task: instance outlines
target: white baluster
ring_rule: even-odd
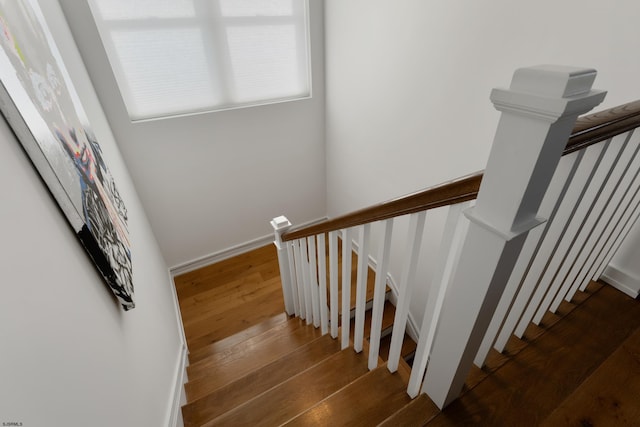
[[[316,247],[315,236],[310,236],[308,237],[309,267],[309,280],[311,288],[313,320],[313,324],[317,329],[320,325],[320,315],[319,290],[318,279],[317,264]]]
[[[363,348],[365,311],[366,307],[366,297],[368,273],[368,259],[371,224],[365,224],[360,227],[360,237],[359,241],[356,292],[356,306],[354,332],[354,351],[361,352]]]
[[[383,239],[380,243],[379,253],[377,263],[372,311],[370,343],[370,348],[368,362],[368,366],[369,370],[377,368],[381,335],[382,320],[385,301],[386,280],[388,274],[389,256],[393,226],[393,219],[389,219],[383,222],[384,226]]]
[[[338,274],[339,270],[338,259],[338,231],[333,231],[329,233],[329,258],[330,280],[330,318],[331,336],[336,339],[338,335],[338,320],[339,316],[338,297],[339,293],[338,284]]]
[[[584,291],[611,247],[622,226],[620,224],[624,217],[626,212],[630,209],[636,193],[640,185],[640,155],[636,155],[635,160],[631,167],[631,171],[627,175],[632,176],[628,182],[623,183],[624,192],[614,214],[613,215],[610,222],[602,234],[602,241],[586,263],[586,267],[584,272],[578,280],[580,285],[579,290]],[[634,132],[632,143],[640,147],[640,132]],[[569,302],[573,295],[567,295]]]
[[[313,323],[313,309],[312,296],[313,292],[311,283],[310,282],[310,266],[308,256],[307,239],[303,238],[300,241],[300,249],[302,257],[302,263],[301,261],[302,268],[304,288],[305,304],[306,320],[306,324],[309,325]]]
[[[292,287],[293,280],[290,274],[290,255],[288,244],[282,241],[282,234],[291,227],[290,221],[284,216],[275,217],[271,222],[275,236],[274,244],[277,251],[281,282],[286,313],[289,315],[293,315],[296,311],[294,301],[294,293]]]
[[[590,90],[596,71],[563,67],[541,66],[516,70],[509,90],[493,90],[492,101],[502,113],[475,207],[466,212],[471,222],[462,248],[459,263],[452,277],[442,309],[423,390],[437,406],[444,407],[459,395],[484,335],[529,231],[543,221],[535,217],[578,115],[587,111],[602,101],[604,94]]]
[[[426,211],[411,214],[407,239],[407,245],[404,260],[401,278],[398,288],[398,296],[391,341],[389,357],[387,364],[388,370],[393,373],[398,369],[399,362],[407,321],[412,292],[414,284],[418,258],[423,234],[426,215]]]
[[[590,174],[599,157],[602,147],[597,147],[593,149],[578,151],[576,162],[579,170],[572,172],[569,178],[568,189],[560,199],[560,205],[554,216],[554,220],[547,225],[545,233],[535,258],[529,268],[511,309],[500,330],[494,346],[497,351],[502,352],[533,296],[541,276],[546,269],[566,229],[567,224],[573,213],[580,196],[580,192],[583,187],[584,176]]]
[[[512,273],[491,321],[474,362],[478,367],[482,367],[504,321],[512,306],[515,297],[520,289],[524,276],[531,266],[545,237],[548,230],[548,225],[552,223],[560,206],[560,202],[564,197],[583,157],[585,151],[580,151],[564,157],[560,162],[540,207],[541,216],[549,218],[547,225],[535,228],[530,232],[523,247],[521,254]]]
[[[538,325],[549,308],[570,268],[582,243],[581,235],[602,195],[613,169],[617,163],[625,146],[621,146],[621,142],[617,137],[612,140],[610,148],[595,174],[591,185],[587,190],[574,217],[565,234],[564,239],[559,246],[559,250],[556,255],[559,262],[556,269],[547,271],[550,280],[540,282],[548,289],[533,318],[533,323]]]
[[[300,245],[300,239],[292,241],[294,255],[296,275],[296,280],[298,292],[299,310],[299,316],[301,319],[305,319],[307,314],[305,300],[305,290],[303,268],[303,262],[301,250]]]
[[[555,313],[563,299],[568,298],[569,302],[578,289],[580,284],[578,277],[591,267],[585,264],[599,244],[605,227],[610,223],[618,207],[625,189],[623,185],[629,185],[630,174],[627,173],[640,149],[640,145],[634,144],[627,144],[619,162],[611,173],[603,192],[592,212],[590,217],[581,231],[581,248],[576,256],[573,264],[567,275],[561,288],[550,307],[550,311]],[[627,143],[631,136],[630,132],[627,136]]]
[[[341,333],[341,348],[344,349],[349,347],[350,318],[351,304],[350,300],[351,292],[351,272],[352,252],[351,248],[352,244],[352,228],[347,228],[342,231],[342,289],[342,310]]]
[[[327,299],[327,282],[326,259],[326,245],[325,234],[321,234],[317,236],[318,254],[318,263],[319,295],[320,322],[322,335],[324,335],[328,332]]]
[[[292,241],[287,241],[289,242],[285,242],[287,246],[287,253],[289,264],[289,276],[291,279],[291,286],[294,308],[295,316],[300,316],[300,311],[299,300],[297,279],[296,274],[295,268],[294,247]]]
[[[407,391],[411,397],[415,397],[419,392],[429,358],[445,295],[455,268],[458,263],[462,247],[462,243],[468,227],[469,222],[461,216],[463,210],[469,207],[470,201],[448,207],[448,213],[438,253],[438,258],[433,278],[428,291],[426,304],[420,329],[420,334],[417,346]]]
[[[525,330],[528,326],[548,289],[548,285],[557,270],[570,242],[571,237],[565,237],[567,234],[572,237],[572,230],[574,234],[577,221],[573,221],[589,187],[602,160],[608,151],[610,140],[605,143],[591,147],[586,153],[578,172],[579,178],[572,181],[572,187],[562,202],[560,210],[554,223],[549,225],[554,231],[549,233],[545,241],[549,241],[549,246],[544,245],[546,250],[540,254],[544,257],[541,260],[543,264],[541,270],[530,271],[527,280],[531,279],[534,283],[532,294],[515,330],[514,334],[520,339],[523,335]]]

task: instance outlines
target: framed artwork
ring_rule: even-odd
[[[36,0],[0,0],[0,109],[97,268],[125,310],[134,308],[131,253],[126,208],[104,159],[76,92]]]

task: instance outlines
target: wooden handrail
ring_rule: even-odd
[[[282,241],[288,241],[377,221],[426,210],[450,205],[476,199],[483,175],[483,170],[436,186],[349,213],[315,225],[290,230],[282,234]],[[581,117],[577,121],[563,154],[566,155],[585,148],[640,126],[640,100]]]
[[[376,221],[439,207],[476,199],[483,173],[478,172],[473,174],[451,181],[411,194],[376,205],[371,206],[327,221],[297,230],[290,231],[283,234],[282,240],[287,241]]]
[[[564,155],[587,148],[589,146],[623,133],[640,126],[640,100],[639,100],[605,110],[578,118],[575,125],[571,136],[564,150]]]

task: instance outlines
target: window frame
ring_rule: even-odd
[[[202,1],[194,0],[195,15],[191,17],[99,19],[99,7],[96,0],[88,0],[89,6],[124,105],[131,123],[143,122],[262,106],[287,102],[311,99],[313,95],[311,25],[309,0],[292,0],[293,14],[280,16],[222,16],[222,7],[219,1]],[[126,93],[133,94],[130,83],[126,77],[112,37],[112,31],[163,30],[163,29],[191,28],[200,30],[203,35],[203,48],[215,54],[206,56],[209,73],[222,101],[205,107],[161,113],[148,114],[142,117],[132,113]],[[286,95],[245,102],[238,102],[235,92],[234,74],[231,68],[231,55],[227,38],[227,29],[234,26],[254,25],[260,21],[265,26],[273,25],[293,24],[296,40],[302,40],[305,45],[305,54],[297,57],[299,76],[306,76],[307,90],[302,94]],[[298,22],[299,18],[302,14],[302,21]]]

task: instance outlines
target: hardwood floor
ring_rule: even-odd
[[[441,413],[425,395],[410,401],[404,391],[408,366],[401,364],[401,371],[391,377],[381,360],[378,368],[369,372],[366,368],[366,355],[354,353],[351,348],[340,352],[339,343],[298,319],[284,315],[275,248],[271,245],[175,278],[190,353],[189,382],[186,386],[188,404],[182,408],[186,426],[223,425],[303,425],[468,426],[640,426],[640,303],[603,284],[591,283],[585,292],[579,292],[571,303],[563,302],[556,314],[546,313],[540,326],[530,325],[522,339],[511,338],[504,354],[491,351],[484,369],[474,368],[468,376],[462,396]],[[389,305],[384,324],[388,327],[393,320],[393,306]]]
[[[175,282],[187,341],[190,353],[195,354],[202,348],[269,320],[275,316],[284,313],[284,309],[277,257],[274,245],[268,245],[258,249],[176,277]]]
[[[591,284],[589,298],[578,306],[570,307],[571,311],[564,316],[548,315],[546,320],[553,325],[530,326],[524,340],[513,340],[520,347],[507,357],[504,363],[485,377],[432,421],[429,425],[442,426],[472,425],[481,421],[484,425],[501,426],[539,426],[566,399],[575,391],[581,389],[584,382],[625,342],[628,337],[640,328],[640,304],[608,286]],[[635,424],[617,424],[611,412],[605,411],[600,416],[608,421],[599,425],[639,425]],[[635,407],[638,403],[632,392],[625,400],[626,404]],[[634,382],[640,384],[636,371]]]

